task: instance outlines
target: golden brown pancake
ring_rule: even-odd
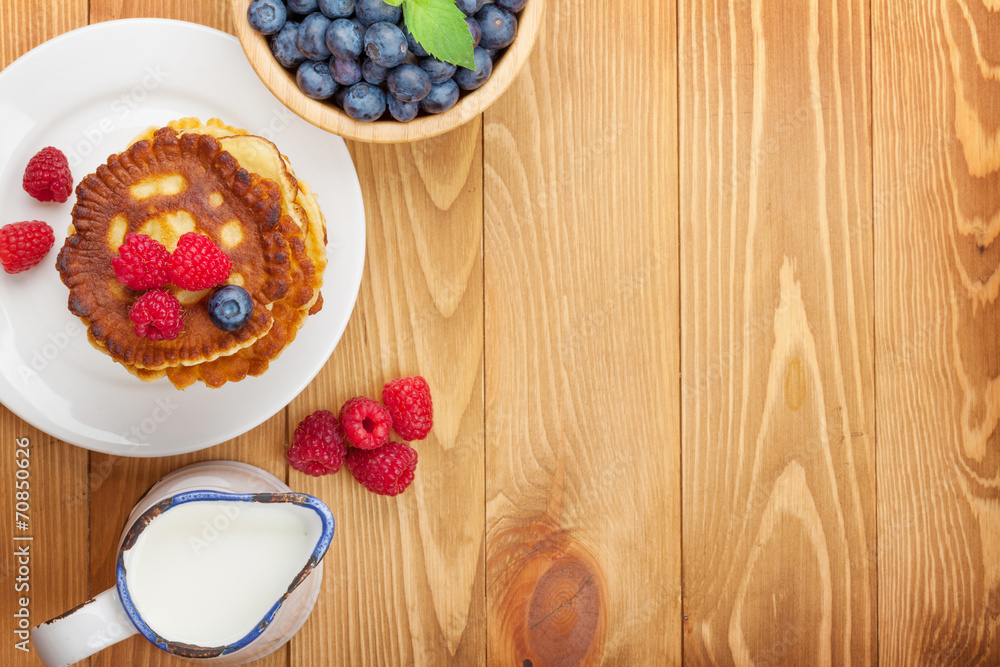
[[[327,261],[325,248],[326,242],[325,222],[315,197],[308,185],[296,178],[286,157],[269,141],[213,118],[204,123],[195,117],[169,122],[168,126],[181,134],[202,133],[217,138],[222,146],[240,162],[241,166],[277,183],[282,193],[282,213],[294,220],[304,236],[304,246],[297,236],[288,236],[292,265],[302,273],[296,282],[300,289],[274,304],[272,310],[274,324],[268,334],[250,346],[234,354],[193,366],[178,366],[167,369],[167,377],[180,389],[201,380],[214,388],[224,383],[262,374],[292,340],[308,316],[319,311],[323,305],[320,290]],[[136,137],[136,141],[152,136],[156,128],[150,128]]]
[[[72,230],[56,261],[60,276],[70,290],[69,309],[87,323],[90,336],[116,360],[144,369],[157,370],[179,364],[195,364],[229,354],[249,345],[267,333],[273,323],[268,306],[293,288],[288,243],[279,228],[282,219],[279,190],[275,184],[245,170],[213,138],[203,135],[180,136],[166,128],[151,141],[140,141],[121,154],[115,155],[78,185]],[[223,332],[213,325],[202,303],[207,293],[190,293],[172,288],[184,307],[184,334],[171,341],[156,341],[136,336],[127,312],[140,294],[121,285],[115,277],[111,262],[128,232],[150,235],[172,251],[181,235],[189,231],[206,234],[229,255],[235,268],[230,281],[244,286],[254,303],[254,313],[248,324],[235,332]]]
[[[199,381],[213,387],[263,373],[295,337],[304,320],[323,306],[320,291],[326,260],[325,220],[309,187],[295,178],[288,161],[271,142],[213,119],[206,124],[192,117],[147,130],[125,151],[82,182],[74,222],[58,263],[64,282],[71,288],[70,309],[87,322],[89,341],[143,381],[154,381],[166,375],[179,389]],[[253,322],[262,321],[267,324],[244,332],[250,324],[236,332],[222,332],[210,324],[205,303],[211,290],[192,294],[171,288],[185,306],[185,329],[177,339],[162,346],[135,336],[126,312],[139,294],[118,284],[110,264],[126,232],[137,231],[155,237],[172,251],[177,238],[194,223],[195,230],[207,234],[232,258],[234,268],[229,283],[260,283],[260,275],[268,275],[261,288],[263,298],[256,297]],[[253,224],[248,224],[248,216],[231,216],[232,200],[252,212]],[[170,343],[186,353],[163,352],[163,360],[149,352]],[[108,335],[109,321],[121,325],[123,312],[125,322],[118,335]],[[192,314],[197,323],[192,340],[185,341]],[[232,174],[226,188],[219,186],[218,173]],[[106,242],[99,252],[87,250],[103,235]],[[146,166],[152,173],[128,171],[132,163]],[[252,251],[254,238],[263,251],[259,257]],[[189,165],[191,149],[199,158]],[[201,327],[202,317],[215,332]],[[101,273],[100,280],[80,276]],[[220,225],[218,212],[226,213]],[[87,308],[92,301],[102,307]]]

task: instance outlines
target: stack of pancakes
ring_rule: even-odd
[[[86,323],[90,343],[147,383],[166,376],[179,389],[200,381],[211,387],[262,374],[292,340],[308,316],[322,308],[320,290],[326,263],[326,223],[309,186],[296,178],[286,157],[269,141],[211,118],[207,123],[189,117],[143,133],[122,153],[114,156],[79,183],[69,235],[57,258],[57,269],[69,292],[69,309]],[[117,282],[111,262],[128,232],[147,234],[173,251],[181,234],[193,231],[209,236],[232,260],[232,273],[225,283],[243,286],[255,304],[252,318],[240,330],[229,332],[215,328],[208,316],[207,301],[213,290],[190,292],[168,285],[183,307],[184,329],[175,340],[156,341],[136,336],[128,311],[141,294]]]

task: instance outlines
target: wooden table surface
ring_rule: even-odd
[[[0,665],[39,664],[14,646],[14,453],[17,439],[30,440],[33,537],[29,609],[36,624],[111,586],[116,534],[135,501],[161,475],[191,461],[231,458],[260,466],[327,501],[339,520],[319,603],[300,635],[260,665],[861,665],[1000,665],[1000,307],[1000,4],[995,0],[702,0],[635,3],[549,0],[541,35],[528,65],[506,94],[481,117],[437,140],[383,147],[349,142],[367,208],[367,257],[359,298],[347,331],[319,377],[281,413],[235,440],[192,455],[142,461],[91,453],[42,434],[0,407],[0,531],[4,536]],[[286,468],[281,449],[300,418],[362,392],[375,396],[386,378],[419,373],[432,384],[437,419],[412,488],[395,500],[370,495],[345,474],[314,480]],[[0,67],[45,40],[89,23],[143,15],[178,18],[233,31],[225,0],[0,0]],[[181,664],[134,637],[88,661],[93,666]]]

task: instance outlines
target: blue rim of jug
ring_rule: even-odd
[[[270,624],[287,598],[312,571],[324,556],[331,542],[335,527],[334,517],[327,506],[319,499],[311,495],[291,492],[283,493],[259,493],[241,494],[203,490],[177,494],[155,504],[142,513],[130,527],[119,550],[116,571],[116,585],[121,602],[128,616],[139,632],[160,649],[179,657],[199,659],[211,658],[229,654],[244,648],[262,634]],[[237,641],[225,645],[208,647],[167,640],[150,628],[135,607],[126,584],[125,553],[134,546],[140,534],[153,519],[173,507],[190,502],[223,500],[237,502],[291,503],[312,509],[321,518],[322,532],[315,548],[307,562],[294,579],[285,592],[251,631]]]

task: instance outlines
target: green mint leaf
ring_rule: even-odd
[[[394,6],[399,6],[402,4],[403,0],[383,0],[384,3]]]
[[[433,57],[446,62],[470,69],[475,69],[473,40],[463,12],[457,8],[454,0],[404,0],[403,11],[407,28],[417,42]]]

